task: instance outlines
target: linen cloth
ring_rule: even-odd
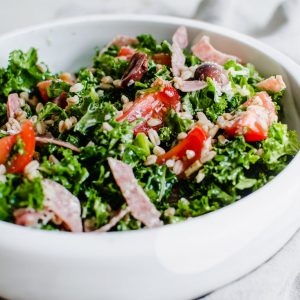
[[[42,0],[0,0],[1,7],[0,14],[0,34],[22,27],[65,17],[101,13],[141,13],[167,15],[198,19],[233,29],[250,35],[272,46],[285,53],[300,64],[300,0],[84,0],[54,0],[50,1]],[[293,300],[300,299],[300,230],[294,236],[274,257],[251,273],[236,281],[204,297],[205,300]]]

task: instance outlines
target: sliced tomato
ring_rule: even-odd
[[[46,102],[49,101],[49,97],[47,91],[47,87],[51,86],[51,85],[53,81],[52,79],[44,81],[38,83],[37,86],[42,99],[43,100]],[[61,80],[71,85],[75,84],[74,83],[74,81],[72,79],[70,74],[68,73],[62,73],[59,77]],[[65,100],[66,98],[67,93],[66,92],[62,92],[62,93],[58,98],[60,97]],[[62,104],[61,108],[63,106]]]
[[[242,106],[246,107],[246,111],[240,112],[236,114],[234,120],[230,121],[231,125],[224,128],[225,132],[230,136],[243,135],[247,142],[255,142],[263,140],[267,138],[269,126],[278,119],[276,112],[275,106],[270,96],[265,92],[260,92],[253,97],[246,101]]]
[[[119,54],[118,52],[118,57],[126,57],[127,61],[128,60],[135,54],[136,50],[130,47],[126,46],[122,46],[120,49]]]
[[[140,118],[145,119],[135,127],[135,134],[139,132],[147,132],[149,128],[159,129],[160,125],[153,127],[148,127],[147,121],[151,118],[155,118],[161,120],[163,124],[166,113],[169,108],[177,109],[180,99],[180,97],[175,88],[171,86],[165,86],[162,91],[158,91],[150,94],[146,94],[135,100],[133,104],[124,114],[117,118],[117,121],[120,122],[127,120],[130,122]]]
[[[171,64],[171,58],[170,54],[164,53],[157,53],[153,55],[152,58],[155,63],[158,64],[170,66]]]
[[[27,121],[22,125],[22,129],[20,133],[15,135],[10,136],[0,139],[0,163],[6,165],[8,173],[21,173],[24,169],[27,164],[31,161],[34,153],[35,147],[35,138],[33,126],[31,121]],[[10,160],[9,157],[10,153],[14,145],[15,145],[19,138],[21,139],[24,146],[24,154],[17,153],[13,155]]]
[[[270,125],[275,119],[276,121],[278,117],[277,116],[276,109],[271,97],[269,96],[267,92],[258,92],[260,93],[256,93],[256,95],[251,98],[244,103],[243,106],[248,107],[252,105],[258,105],[264,107],[268,112],[269,121]]]
[[[47,87],[51,86],[52,82],[52,80],[47,80],[45,81],[39,82],[37,85],[37,86],[39,90],[39,92],[42,98],[45,102],[49,100],[48,94],[47,91]]]
[[[5,164],[9,156],[11,150],[16,141],[16,136],[14,135],[12,136],[8,136],[0,139],[0,164]]]
[[[232,137],[238,135],[243,135],[247,142],[254,142],[263,140],[267,138],[268,134],[268,126],[266,122],[259,118],[255,112],[251,110],[247,110],[247,111],[239,113],[230,127],[224,127],[225,131],[228,135]],[[263,127],[263,121],[265,124]]]
[[[162,164],[166,162],[167,160],[172,159],[178,159],[183,161],[185,169],[198,159],[200,158],[203,145],[203,143],[207,138],[207,137],[204,131],[198,126],[195,127],[195,128],[191,130],[185,139],[180,142],[166,153],[158,157],[157,162],[158,164]],[[186,153],[188,149],[194,151],[195,155],[191,159],[187,159]]]

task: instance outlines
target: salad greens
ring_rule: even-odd
[[[233,60],[227,61],[222,68],[229,78],[227,88],[221,88],[212,77],[207,77],[205,87],[197,91],[183,92],[173,87],[172,67],[167,62],[172,54],[172,46],[166,41],[159,43],[150,34],[143,34],[126,47],[112,44],[96,53],[91,67],[83,67],[69,82],[62,79],[62,74],[51,73],[46,66],[38,63],[37,49],[32,48],[25,52],[17,49],[10,54],[8,66],[0,69],[0,128],[0,183],[0,220],[31,226],[17,220],[20,210],[47,213],[43,183],[46,178],[59,184],[80,200],[81,216],[85,231],[100,229],[128,205],[108,163],[108,158],[118,159],[130,166],[139,185],[161,215],[160,219],[166,224],[177,222],[213,211],[236,201],[264,185],[280,172],[298,152],[300,146],[296,131],[288,130],[287,125],[275,120],[268,128],[266,138],[252,141],[244,134],[232,134],[216,126],[223,115],[243,116],[247,109],[244,103],[262,91],[256,85],[264,79],[251,64],[243,65]],[[28,141],[24,138],[17,138],[8,156],[4,155],[5,144],[11,136],[18,134],[9,130],[8,124],[13,121],[7,117],[8,96],[16,92],[20,100],[19,109],[13,117],[20,126],[24,123],[17,112],[24,111],[33,124],[35,135],[59,141],[55,143],[36,139],[34,153],[30,160],[38,161],[38,166],[33,177],[26,166],[19,172],[9,172],[9,167],[28,155]],[[208,140],[212,142],[207,150],[211,157],[187,166],[185,157],[180,164],[172,158],[161,162],[155,160],[189,137],[195,126],[206,127],[198,120],[200,112],[206,116],[207,125],[217,130]],[[135,52],[147,54],[147,69],[142,76],[126,87],[121,87],[122,77],[130,69],[131,59]],[[108,230],[120,231],[144,228],[143,222],[129,213]],[[33,227],[49,230],[70,230],[64,223],[50,218],[36,221]],[[149,108],[146,104],[140,109],[137,102],[150,103],[153,98],[162,103],[163,113],[156,111],[158,115],[152,114],[151,120],[143,113]],[[194,68],[202,64],[202,60],[185,49],[186,68]],[[275,103],[277,111],[280,107],[284,91],[269,93]],[[172,94],[174,102],[166,104],[165,99]],[[50,81],[44,89],[37,84]],[[187,175],[186,171],[194,166],[196,170]],[[185,170],[176,171],[175,163]],[[130,117],[135,109],[138,117]],[[188,154],[195,157],[195,150]],[[148,124],[158,120],[152,127]],[[154,163],[149,162],[154,156]]]

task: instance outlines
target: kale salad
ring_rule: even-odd
[[[265,78],[257,72],[254,66],[243,61],[238,57],[221,52],[214,48],[207,36],[202,36],[189,48],[186,28],[180,26],[170,40],[159,42],[149,34],[141,34],[135,38],[123,35],[117,36],[106,46],[97,50],[92,64],[73,74],[65,72],[52,73],[46,64],[38,62],[37,50],[32,48],[25,52],[18,50],[11,52],[7,67],[0,69],[0,220],[39,229],[78,232],[99,232],[132,230],[175,223],[213,211],[230,204],[262,187],[282,170],[298,152],[300,144],[296,132],[287,129],[287,125],[279,121],[282,117],[281,105],[286,86],[281,75],[273,75]]]

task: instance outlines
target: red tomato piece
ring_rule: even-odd
[[[164,53],[157,53],[153,55],[152,58],[155,63],[158,64],[170,66],[171,64],[171,58],[170,54]]]
[[[260,92],[253,97],[246,101],[242,106],[246,107],[246,111],[240,112],[235,115],[234,120],[230,121],[231,125],[225,125],[224,128],[225,132],[230,136],[243,135],[247,142],[254,142],[263,140],[267,138],[269,126],[275,121],[277,121],[277,116],[275,106],[270,96],[265,92]]]
[[[236,118],[231,126],[224,128],[226,133],[230,136],[243,135],[247,142],[254,142],[263,140],[267,138],[268,134],[268,127],[267,122],[260,119],[255,111],[251,110],[249,110],[240,113]],[[264,125],[262,125],[264,121]]]
[[[16,141],[16,136],[14,135],[12,136],[8,136],[0,139],[0,164],[5,164],[9,156],[9,154],[12,148]]]
[[[22,129],[20,133],[12,136],[6,137],[0,140],[1,158],[0,157],[1,163],[6,163],[7,173],[22,173],[25,167],[32,159],[35,149],[35,136],[33,126],[31,121],[27,121],[22,125]],[[7,162],[8,157],[13,145],[17,142],[20,137],[24,146],[24,154],[17,153],[13,155],[11,159]]]
[[[135,54],[136,50],[130,47],[126,46],[122,46],[120,49],[119,54],[118,52],[118,57],[126,57],[127,61],[128,60]]]
[[[166,162],[167,160],[172,159],[178,159],[182,160],[184,165],[184,169],[185,169],[198,159],[200,158],[203,145],[203,143],[207,138],[207,137],[204,131],[198,126],[195,127],[195,128],[191,130],[185,139],[180,142],[166,153],[158,157],[157,162],[158,164],[162,164]],[[187,160],[186,153],[187,150],[191,150],[194,151],[195,155],[193,158]]]
[[[49,99],[48,95],[47,90],[46,88],[50,86],[52,84],[52,80],[47,80],[45,81],[40,82],[37,84],[38,90],[39,88],[39,92],[41,96],[41,97],[45,102],[49,100]]]
[[[151,118],[155,118],[161,120],[163,124],[163,122],[168,108],[172,108],[177,109],[178,104],[180,100],[180,97],[175,88],[171,86],[165,86],[163,90],[155,92],[150,94],[146,94],[135,100],[132,106],[122,115],[116,119],[119,123],[125,120],[131,122],[139,118],[144,118],[143,122],[137,125],[134,130],[135,134],[139,132],[147,132],[150,127],[148,126],[147,121]],[[157,129],[162,125],[157,126],[150,128]]]

